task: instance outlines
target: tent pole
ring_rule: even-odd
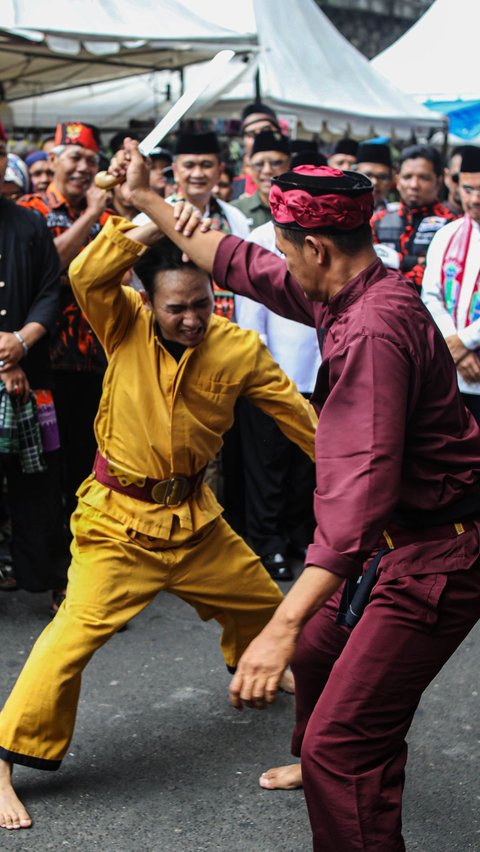
[[[442,151],[443,158],[444,164],[447,164],[448,154],[448,143],[449,123],[449,119],[447,115],[444,125],[444,133]]]
[[[260,70],[258,67],[255,74],[255,99],[256,103],[261,101],[261,97],[260,74]]]

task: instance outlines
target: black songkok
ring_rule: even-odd
[[[276,133],[272,131],[262,131],[255,136],[251,156],[257,153],[267,151],[275,151],[290,155],[290,146],[289,139],[280,133]]]
[[[290,141],[290,149],[292,154],[294,154],[305,151],[316,152],[318,151],[318,147],[317,143],[313,140],[299,139]]]
[[[320,151],[314,150],[302,150],[293,155],[291,160],[292,168],[304,165],[322,166],[327,165],[327,158]]]
[[[391,155],[389,146],[387,144],[375,143],[362,143],[358,146],[357,157],[357,163],[375,163],[383,165],[391,169],[392,165]]]
[[[462,160],[460,170],[461,173],[473,173],[480,172],[480,147],[467,145],[462,148]]]
[[[242,125],[248,117],[253,114],[260,114],[268,116],[274,119],[274,122],[277,123],[277,117],[275,112],[272,108],[265,104],[259,101],[246,105],[242,112],[241,119]]]
[[[359,143],[356,140],[346,137],[337,141],[333,149],[332,154],[345,154],[356,157]]]
[[[175,149],[175,154],[220,154],[220,147],[217,135],[211,131],[206,133],[183,133],[178,136]]]

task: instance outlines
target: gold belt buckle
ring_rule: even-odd
[[[157,503],[170,507],[177,507],[187,498],[190,492],[190,484],[188,478],[181,476],[172,476],[171,478],[158,482],[152,487],[151,494],[153,500]]]

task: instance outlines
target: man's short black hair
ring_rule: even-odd
[[[198,266],[191,261],[185,262],[182,259],[182,250],[175,245],[172,241],[165,237],[158,241],[145,252],[136,263],[133,268],[141,282],[150,300],[153,301],[155,290],[155,279],[158,272],[173,270],[189,270],[202,271]],[[207,272],[205,275],[211,279]]]
[[[406,160],[422,158],[428,161],[432,164],[434,171],[437,176],[442,176],[444,165],[439,151],[434,147],[429,145],[415,144],[403,149],[398,160],[398,170],[400,171],[401,167]]]
[[[111,137],[108,147],[112,155],[115,155],[118,151],[123,150],[123,145],[125,137],[129,137],[136,141],[140,141],[140,136],[133,131],[129,129],[125,129],[117,132]]]
[[[339,251],[348,256],[354,256],[361,250],[372,245],[372,230],[369,222],[362,224],[359,228],[348,231],[341,231],[332,227],[308,230],[292,229],[281,227],[282,236],[298,248],[302,248],[308,235],[327,236]]]

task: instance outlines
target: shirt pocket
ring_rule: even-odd
[[[241,391],[241,386],[240,382],[229,383],[212,379],[205,379],[199,378],[195,383],[195,389],[198,399],[202,423],[215,431],[223,433],[229,429],[233,423],[235,403]]]

